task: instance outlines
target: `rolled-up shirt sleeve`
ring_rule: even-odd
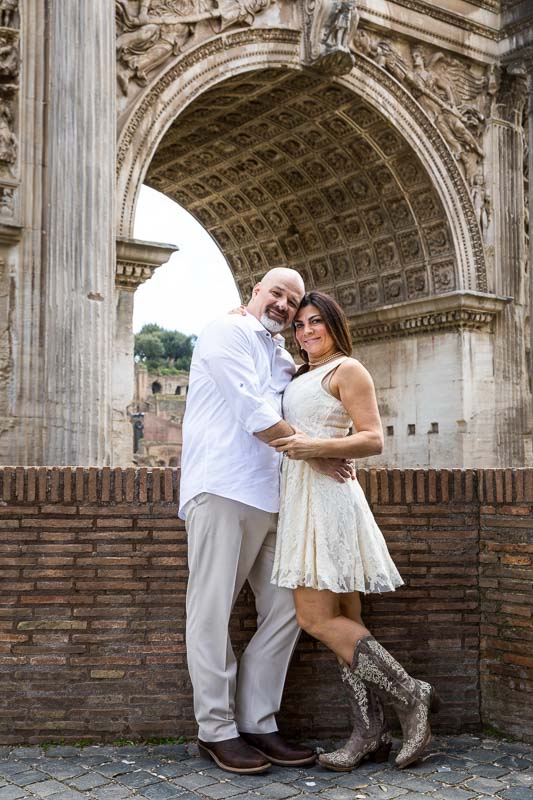
[[[261,432],[281,421],[282,417],[263,397],[248,335],[242,326],[223,324],[211,326],[208,346],[202,360],[206,368],[241,427],[250,434]]]

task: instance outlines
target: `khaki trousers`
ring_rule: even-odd
[[[187,620],[186,631],[188,664],[194,693],[194,709],[199,728],[199,738],[208,742],[225,740],[237,736],[239,732],[269,733],[277,730],[275,715],[279,709],[287,670],[300,631],[296,621],[292,591],[274,586],[270,582],[275,546],[277,515],[228,499],[203,492],[189,503],[186,510],[186,526],[188,537],[189,579],[187,593]],[[241,658],[237,686],[237,664],[231,645],[228,629],[231,613],[238,595],[247,579],[254,593],[257,613],[257,629]]]

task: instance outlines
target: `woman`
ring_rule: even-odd
[[[292,326],[304,363],[284,393],[284,418],[295,428],[296,434],[270,443],[284,454],[280,516],[272,581],[281,587],[292,588],[299,625],[338,655],[343,680],[350,693],[356,723],[350,739],[339,751],[320,755],[320,763],[331,770],[351,770],[366,756],[386,761],[391,745],[382,703],[389,702],[398,714],[403,734],[403,746],[395,762],[401,769],[419,758],[430,739],[429,710],[436,711],[440,702],[432,686],[409,676],[400,664],[372,637],[362,621],[359,593],[390,591],[403,584],[357,480],[338,483],[312,469],[304,460],[317,457],[359,458],[382,452],[383,436],[373,383],[368,371],[351,356],[351,340],[344,312],[330,296],[312,290],[304,298]]]

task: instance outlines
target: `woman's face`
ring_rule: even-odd
[[[334,340],[327,328],[319,309],[313,305],[309,305],[299,310],[296,315],[294,324],[296,338],[301,349],[306,351],[311,362],[319,360],[335,352],[336,348]]]

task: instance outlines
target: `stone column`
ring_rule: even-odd
[[[114,214],[116,123],[115,94],[115,4],[109,0],[48,0],[49,36],[46,199],[48,212],[45,224],[47,243],[43,292],[45,301],[43,335],[45,378],[45,409],[44,458],[48,464],[106,465],[112,463],[112,439],[111,382],[114,315],[114,275],[115,271]]]
[[[133,432],[128,410],[134,395],[134,351],[133,314],[134,292],[143,283],[151,277],[156,268],[165,263],[178,248],[174,246],[138,240],[117,239],[115,331],[113,346],[113,369],[112,382],[113,412],[113,464],[117,466],[131,466],[133,456]]]
[[[527,254],[525,224],[523,111],[526,100],[526,81],[522,70],[508,66],[503,75],[501,86],[494,103],[489,123],[487,156],[490,177],[489,190],[492,201],[492,216],[488,244],[494,254],[493,285],[488,288],[499,295],[508,296],[513,299],[496,322],[494,334],[494,384],[495,390],[494,427],[494,445],[498,455],[498,467],[523,467],[531,465],[531,393],[528,384],[527,352],[529,348],[529,336],[527,332],[527,318],[529,314],[529,279],[527,273]]]

